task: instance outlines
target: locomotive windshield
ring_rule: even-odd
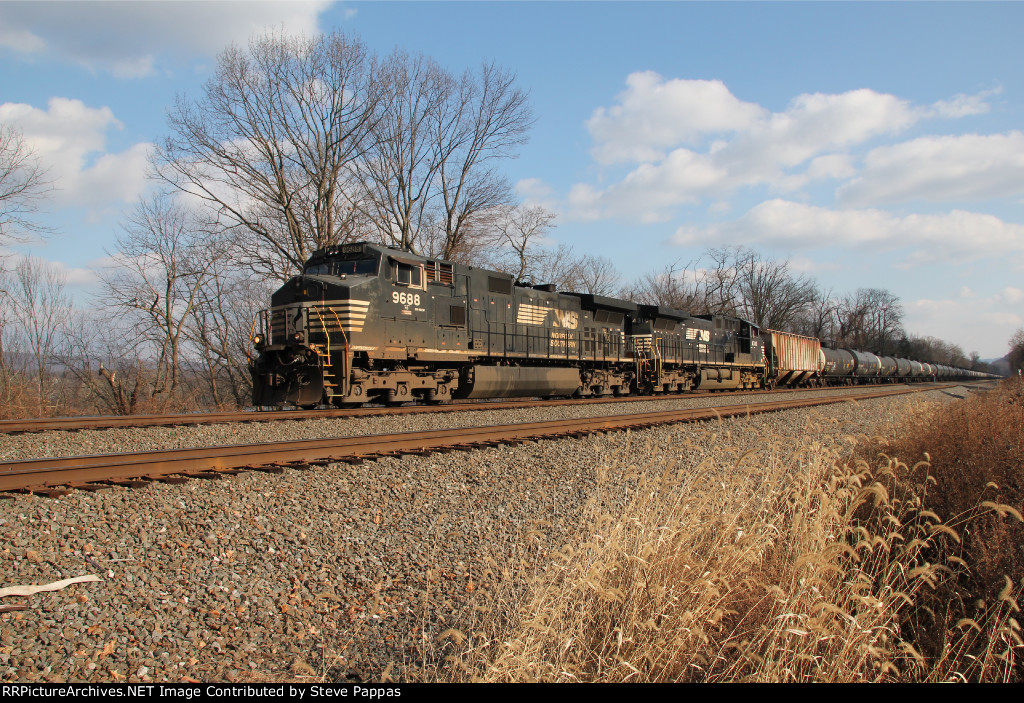
[[[352,260],[334,259],[307,264],[304,270],[304,274],[338,276],[343,274],[348,275],[366,275],[375,276],[377,272],[378,262],[376,258],[361,258]]]

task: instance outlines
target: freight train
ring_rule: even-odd
[[[526,285],[505,274],[363,242],[333,246],[315,252],[299,274],[271,295],[271,307],[257,314],[251,337],[258,355],[250,362],[255,407],[314,407],[325,403],[341,407],[367,403],[444,402],[457,398],[476,398],[627,395],[687,391],[769,388],[778,385],[815,385],[885,380],[894,381],[974,377],[973,372],[876,356],[860,351],[822,349],[817,339],[759,328],[746,320],[722,315],[694,315],[664,306],[640,304],[604,296],[556,291],[554,285]]]

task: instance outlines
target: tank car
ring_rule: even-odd
[[[258,354],[251,364],[255,406],[316,406],[409,401],[443,402],[451,399],[538,396],[581,396],[678,391],[699,387],[716,389],[753,388],[765,385],[764,355],[758,328],[744,320],[720,315],[694,316],[678,310],[587,294],[557,292],[553,285],[522,285],[508,275],[363,242],[335,246],[315,252],[299,274],[271,295],[271,307],[261,312],[255,320],[253,340]]]

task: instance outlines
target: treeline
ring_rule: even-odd
[[[815,279],[793,270],[788,260],[773,259],[747,247],[709,248],[701,258],[686,265],[672,264],[649,274],[618,292],[624,297],[638,302],[670,306],[696,314],[726,314],[745,318],[763,328],[781,330],[819,338],[825,346],[851,348],[981,371],[989,370],[976,351],[967,355],[961,347],[943,340],[910,334],[903,326],[904,311],[898,297],[886,289],[864,288],[843,295],[822,287]]]
[[[309,39],[273,31],[224,52],[199,96],[180,96],[168,113],[168,133],[151,155],[152,190],[126,217],[93,300],[72,307],[62,275],[34,259],[0,261],[0,413],[11,415],[155,412],[244,405],[250,396],[250,333],[256,312],[269,304],[269,292],[296,273],[312,252],[325,246],[363,240],[508,272],[519,280],[557,284],[559,288],[669,305],[696,313],[720,312],[745,317],[760,325],[817,336],[831,343],[961,366],[970,364],[959,347],[904,334],[900,301],[887,291],[869,288],[840,298],[782,262],[743,248],[712,249],[690,266],[671,266],[624,285],[611,260],[552,244],[553,212],[520,202],[498,166],[524,143],[535,116],[511,73],[489,63],[457,75],[425,56],[400,52],[376,57],[358,40],[338,32]],[[16,129],[0,125],[0,244],[43,233],[32,217],[54,187]]]

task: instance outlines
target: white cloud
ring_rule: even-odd
[[[1013,287],[1006,287],[1001,291],[1000,298],[1006,303],[1015,305],[1024,302],[1024,290]]]
[[[591,154],[600,163],[643,162],[664,159],[666,148],[700,140],[707,134],[720,134],[748,128],[764,116],[765,110],[756,104],[743,102],[736,98],[721,81],[665,79],[653,71],[632,73],[626,78],[627,89],[617,96],[618,104],[608,108],[599,107],[586,124],[596,144]]]
[[[150,144],[138,143],[119,153],[107,153],[107,133],[113,129],[119,130],[123,127],[108,107],[92,108],[79,101],[65,98],[51,98],[46,110],[19,103],[0,103],[0,121],[18,124],[27,142],[35,151],[42,164],[48,168],[48,176],[53,182],[54,191],[47,197],[54,206],[85,206],[98,209],[113,203],[132,201],[143,191],[146,185],[145,175]]]
[[[986,99],[1002,92],[1001,88],[984,91],[975,95],[958,94],[948,101],[938,101],[932,105],[932,111],[937,117],[956,118],[987,113],[991,109]]]
[[[33,54],[42,52],[46,47],[46,42],[42,39],[28,30],[13,28],[4,24],[0,24],[0,47],[4,47],[19,53]],[[0,14],[2,11],[2,7],[0,7]]]
[[[569,214],[578,219],[617,218],[653,222],[669,219],[676,207],[709,199],[722,202],[740,189],[759,186],[775,193],[792,193],[827,180],[854,181],[840,187],[850,205],[871,204],[884,195],[885,203],[922,195],[941,201],[953,193],[989,197],[1024,191],[1016,159],[1018,134],[977,138],[985,143],[976,145],[966,138],[926,138],[895,146],[877,148],[867,156],[864,174],[857,173],[860,153],[874,141],[899,134],[924,119],[958,118],[988,111],[987,99],[999,90],[957,96],[925,106],[916,106],[896,96],[862,88],[839,94],[812,93],[796,96],[784,110],[776,113],[735,97],[721,81],[668,79],[649,71],[631,74],[613,106],[597,108],[586,124],[594,140],[592,155],[600,165],[634,164],[630,173],[605,188],[579,183],[569,194]],[[989,153],[1000,150],[996,168],[977,178]]]
[[[554,191],[550,186],[540,179],[537,178],[521,179],[515,184],[514,189],[515,193],[523,202],[526,206],[541,206],[552,211],[557,211],[557,205]]]
[[[1024,226],[1003,221],[993,215],[955,210],[946,214],[897,216],[880,210],[838,210],[777,199],[759,204],[737,220],[704,227],[683,226],[676,231],[673,241],[679,245],[750,244],[808,249],[835,246],[844,248],[909,249],[908,264],[920,264],[945,260],[963,260],[997,256],[1024,251]]]
[[[894,145],[876,148],[865,157],[863,170],[860,176],[838,190],[839,200],[850,205],[881,204],[919,200],[938,202],[987,199],[1024,194],[1024,134],[1015,131],[1007,134],[986,135],[970,134],[954,136],[925,137]]]
[[[764,185],[777,192],[793,192],[816,180],[849,178],[856,174],[849,150],[881,135],[898,133],[922,118],[928,112],[896,97],[865,89],[838,94],[803,94],[794,99],[784,112],[772,113],[759,106],[737,100],[720,81],[666,81],[652,72],[632,74],[617,106],[598,109],[587,124],[595,140],[594,158],[604,164],[631,162],[639,164],[619,182],[601,190],[581,183],[569,194],[570,213],[579,218],[619,217],[649,222],[667,219],[674,207],[708,198],[723,199],[741,187]],[[703,138],[716,137],[704,146],[695,144]]]
[[[214,54],[231,42],[243,43],[253,34],[270,27],[283,27],[289,31],[313,34],[317,32],[319,14],[331,4],[326,0],[303,2],[271,1],[232,2],[44,2],[0,3],[0,46],[30,56],[45,51],[96,70],[107,70],[121,77],[139,77],[152,74],[156,70],[157,56],[168,52]]]

